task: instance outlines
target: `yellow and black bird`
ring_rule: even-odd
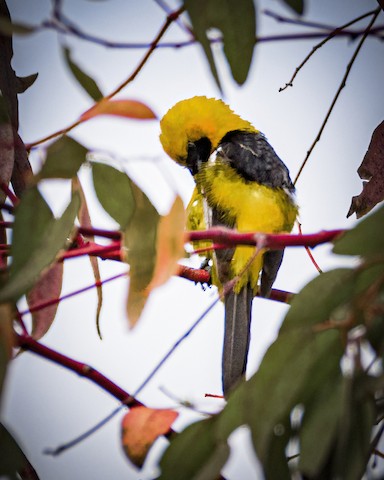
[[[223,101],[203,96],[197,96],[177,103],[165,115],[160,123],[161,129],[160,140],[165,151],[173,160],[189,169],[196,181],[196,188],[188,208],[188,228],[198,230],[214,226],[223,226],[236,229],[240,232],[253,232],[276,233],[291,231],[298,212],[294,197],[295,189],[289,175],[289,171],[262,134],[249,123],[233,112]],[[250,329],[252,300],[256,293],[268,298],[283,257],[283,250],[258,252],[250,265],[246,268],[255,252],[254,247],[239,246],[223,250],[217,250],[213,255],[213,269],[212,280],[220,289],[230,280],[241,275],[232,290],[225,295],[225,326],[222,365],[223,391],[226,398],[245,374],[250,338]]]

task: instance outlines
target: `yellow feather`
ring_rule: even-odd
[[[242,119],[229,108],[223,101],[203,96],[197,96],[189,99],[181,101],[174,105],[164,116],[160,123],[161,129],[160,140],[165,151],[170,157],[180,164],[185,165],[187,156],[188,142],[193,142],[206,136],[211,142],[212,146],[212,152],[216,149],[220,141],[227,132],[238,129],[255,133],[259,132],[249,122]]]
[[[197,182],[204,186],[204,193],[207,198],[208,204],[213,205],[221,211],[229,223],[234,222],[234,227],[240,232],[259,232],[268,233],[289,232],[292,228],[297,215],[297,207],[284,190],[276,188],[274,189],[257,183],[244,180],[232,167],[217,160],[213,163],[207,163],[197,177]],[[241,246],[236,248],[231,264],[232,278],[241,273],[254,253],[254,247]],[[252,288],[256,289],[259,275],[262,267],[262,257],[263,251],[261,251],[247,271],[236,285],[235,289],[238,293],[245,284],[250,283]]]

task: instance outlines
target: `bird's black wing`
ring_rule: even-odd
[[[290,178],[288,168],[278,156],[272,147],[261,133],[252,133],[240,131],[233,131],[225,135],[221,141],[218,153],[222,158],[223,161],[227,161],[246,181],[253,181],[274,188],[282,188],[292,193],[296,190]]]
[[[232,131],[225,135],[220,144],[220,148],[218,153],[223,161],[228,162],[246,181],[259,183],[272,188],[280,188],[289,194],[294,194],[295,188],[290,177],[288,169],[265,138],[261,133],[252,133],[240,131]],[[261,274],[260,295],[264,297],[268,297],[274,283],[284,255],[284,250],[277,250],[275,251],[269,251],[264,254],[263,266]]]

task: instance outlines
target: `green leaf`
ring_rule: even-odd
[[[128,260],[130,267],[130,277],[127,309],[130,325],[134,326],[138,319],[145,304],[149,292],[145,290],[152,279],[156,262],[157,228],[160,217],[157,211],[148,198],[137,186],[132,183],[132,187],[135,201],[135,207],[133,215],[124,233],[124,244],[127,250]]]
[[[323,382],[315,396],[308,402],[304,406],[305,410],[302,424],[300,430],[300,447],[299,470],[309,478],[314,477],[319,474],[326,465],[328,459],[333,453],[332,449],[336,442],[336,436],[338,432],[342,403],[342,377],[338,376]]]
[[[35,186],[25,192],[15,214],[14,235],[12,247],[13,260],[11,265],[9,278],[0,291],[0,302],[10,300],[15,301],[30,290],[39,277],[43,270],[52,264],[60,250],[65,247],[73,229],[76,216],[80,206],[80,197],[76,191],[72,196],[71,201],[61,217],[57,220],[53,217],[52,213]]]
[[[32,253],[38,249],[47,230],[54,221],[54,217],[50,208],[39,191],[37,187],[32,187],[24,192],[20,203],[16,209],[13,232],[13,238],[11,250],[12,258],[12,262],[10,276],[15,276],[22,268],[26,264]]]
[[[211,418],[193,424],[189,426],[172,440],[170,445],[160,462],[161,474],[158,480],[202,480],[219,478],[219,474],[229,455],[229,448],[227,443],[216,439],[214,431],[215,418]]]
[[[287,414],[286,418],[278,422],[274,428],[274,434],[271,439],[269,449],[268,461],[263,463],[263,467],[265,478],[268,479],[291,480],[291,474],[289,470],[286,454],[286,448],[292,433],[289,416]]]
[[[221,89],[220,83],[211,47],[211,43],[207,35],[207,29],[216,28],[222,32],[224,52],[230,66],[233,78],[238,84],[242,84],[246,81],[250,67],[252,59],[256,36],[256,16],[253,0],[185,0],[184,4],[191,20],[196,39],[201,43],[210,66],[213,75],[219,88]]]
[[[97,84],[90,76],[80,69],[78,65],[74,63],[71,57],[71,53],[69,48],[64,48],[64,56],[67,63],[72,73],[78,82],[81,86],[88,94],[91,98],[97,102],[103,98],[103,95],[99,88]]]
[[[370,443],[372,436],[372,430],[375,419],[375,407],[373,399],[367,392],[365,387],[369,378],[364,373],[356,377],[347,377],[344,379],[343,392],[343,413],[340,420],[337,447],[335,454],[334,467],[331,478],[340,478],[347,480],[358,480],[362,478],[366,467],[370,451]]]
[[[36,473],[16,441],[11,434],[3,424],[0,424],[0,449],[1,453],[0,458],[0,475],[3,479],[3,475],[13,479],[21,478],[18,474],[23,470],[26,469],[30,472],[32,472],[36,475],[28,477],[29,478],[38,478]],[[22,477],[27,478],[26,476]]]
[[[37,176],[39,179],[48,178],[65,178],[69,179],[74,177],[85,160],[88,149],[70,137],[64,135],[48,147],[46,159],[44,164]]]
[[[291,307],[288,312],[280,331],[285,332],[292,329],[303,327],[308,327],[329,320],[331,314],[335,309],[349,300],[353,295],[355,287],[355,278],[353,270],[345,268],[340,268],[328,272],[322,273],[304,287],[301,292],[294,297],[291,303]]]
[[[280,334],[277,339],[268,350],[257,372],[243,387],[244,401],[248,402],[246,412],[256,451],[260,460],[264,466],[273,461],[271,447],[276,431],[276,426],[291,413],[292,408],[314,395],[323,382],[339,371],[339,362],[342,355],[342,350],[338,331],[331,330],[320,334],[315,334],[301,330],[292,330],[292,331]]]
[[[382,233],[384,222],[384,206],[380,208],[360,222],[351,230],[343,234],[335,243],[333,250],[333,253],[347,255],[359,255],[367,257],[371,255],[382,254],[384,250],[384,237]]]
[[[132,218],[135,208],[135,199],[133,193],[133,184],[126,174],[108,165],[100,163],[92,163],[93,180],[95,191],[99,201],[105,210],[120,226],[123,231],[126,228]]]
[[[287,6],[294,10],[297,14],[302,15],[303,15],[304,11],[304,0],[282,0]]]

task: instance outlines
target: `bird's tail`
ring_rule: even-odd
[[[224,396],[227,398],[229,394],[239,382],[245,373],[246,369],[250,338],[251,309],[254,292],[250,285],[243,287],[239,293],[229,292],[225,297],[225,322],[224,341],[222,363],[222,380]]]

